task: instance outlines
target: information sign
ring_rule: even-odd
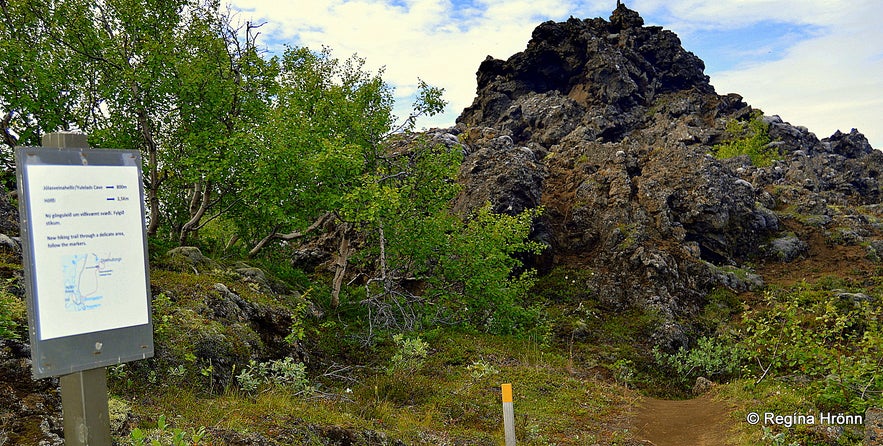
[[[16,154],[19,179],[19,190],[32,351],[35,378],[54,376],[150,357],[153,353],[152,326],[150,312],[150,292],[147,264],[140,154],[136,151],[75,149],[18,148]]]

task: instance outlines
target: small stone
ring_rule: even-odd
[[[704,377],[698,377],[692,389],[692,393],[697,396],[706,393],[713,388],[716,384]]]

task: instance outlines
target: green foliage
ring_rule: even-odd
[[[325,213],[340,210],[344,195],[357,185],[359,179],[374,161],[377,146],[392,124],[392,90],[381,80],[380,73],[372,74],[364,71],[364,60],[354,56],[342,61],[333,57],[327,47],[316,53],[307,48],[289,48],[278,61],[278,85],[273,107],[265,121],[257,129],[261,136],[262,149],[254,155],[253,164],[245,179],[247,186],[240,195],[242,208],[235,222],[243,239],[254,242],[270,234],[291,232],[304,229]]]
[[[610,370],[613,374],[615,381],[620,385],[627,387],[632,385],[636,374],[633,361],[628,359],[621,358],[617,360],[610,366]]]
[[[484,378],[484,377],[496,375],[500,373],[500,369],[489,363],[483,360],[478,360],[467,366],[467,370],[472,378],[476,380]]]
[[[306,374],[305,365],[301,362],[295,362],[293,358],[287,357],[282,359],[265,362],[250,361],[248,366],[240,371],[236,378],[241,389],[247,393],[252,394],[256,393],[262,386],[267,385],[275,387],[282,387],[290,390],[295,393],[301,393],[309,390],[309,380]]]
[[[424,323],[433,324],[438,317],[453,318],[458,322],[474,324],[496,333],[513,333],[535,324],[540,312],[520,306],[519,299],[524,297],[536,278],[532,271],[519,271],[522,264],[516,256],[540,251],[543,247],[527,240],[533,219],[541,213],[539,209],[512,216],[492,213],[489,204],[465,220],[449,210],[450,202],[460,190],[455,180],[463,153],[423,140],[413,140],[401,145],[393,138],[389,150],[382,155],[375,166],[361,177],[357,186],[344,196],[341,217],[366,234],[365,249],[361,254],[361,260],[378,269],[379,276],[368,280],[365,301],[373,305],[379,324],[398,329],[413,329]],[[419,281],[425,287],[419,298],[400,287],[400,280]]]
[[[89,133],[92,146],[141,150],[145,160],[145,185],[151,217],[149,231],[154,236],[160,223],[165,223],[169,235],[184,239],[200,227],[203,216],[213,218],[231,210],[236,201],[235,193],[242,185],[242,165],[259,145],[255,125],[263,120],[274,92],[276,73],[272,59],[264,59],[257,49],[254,26],[237,26],[216,0],[57,0],[35,0],[2,5],[4,21],[0,22],[0,75],[6,82],[0,96],[0,108],[13,119],[4,122],[20,139],[3,138],[7,149],[14,144],[38,145],[42,133],[75,128]]]
[[[489,205],[482,208],[457,231],[451,234],[446,241],[447,248],[439,259],[435,274],[428,278],[435,292],[444,296],[447,302],[468,321],[497,334],[526,333],[527,329],[541,322],[539,308],[526,308],[519,303],[534,285],[537,278],[533,270],[518,272],[522,265],[516,256],[540,252],[546,247],[528,239],[531,223],[540,213],[538,209],[524,212],[516,216],[492,213]]]
[[[421,367],[428,354],[427,350],[429,345],[418,337],[406,338],[400,333],[393,336],[393,340],[396,345],[396,351],[391,360],[390,371],[403,370],[412,372]]]
[[[20,335],[18,331],[20,325],[25,319],[25,314],[26,310],[24,302],[19,298],[9,293],[4,285],[0,290],[0,338],[13,339],[18,339]],[[8,279],[7,286],[9,281],[15,279]]]
[[[145,431],[139,428],[134,429],[130,434],[130,438],[132,446],[195,446],[206,443],[211,444],[206,434],[205,428],[201,427],[191,434],[179,428],[173,428],[167,423],[165,415],[161,415],[158,420],[156,429]]]
[[[235,26],[216,0],[163,0],[140,2],[133,0],[37,0],[29,6],[3,5],[5,21],[0,24],[0,76],[12,82],[0,95],[0,109],[16,112],[10,124],[26,143],[36,144],[41,132],[76,127],[89,133],[93,145],[141,150],[144,155],[151,249],[166,252],[171,238],[184,245],[201,236],[229,239],[203,244],[217,249],[242,241],[253,256],[275,240],[294,240],[323,217],[360,236],[359,252],[353,260],[364,270],[380,270],[379,277],[369,278],[364,300],[404,311],[391,319],[398,328],[412,328],[444,318],[477,325],[496,333],[516,333],[538,323],[541,311],[520,304],[534,280],[534,273],[522,270],[517,256],[540,251],[540,246],[525,241],[536,210],[517,216],[494,215],[486,208],[464,219],[449,212],[450,201],[460,189],[455,177],[463,157],[461,151],[419,140],[409,133],[419,116],[436,114],[444,109],[443,90],[420,80],[412,113],[395,129],[392,89],[358,57],[336,59],[329,49],[288,48],[280,57],[261,55],[254,26]],[[424,283],[423,293],[402,292],[402,279]],[[335,305],[341,285],[337,282],[333,291]],[[22,70],[37,64],[46,70]]]
[[[674,354],[667,354],[655,348],[654,357],[658,363],[673,370],[684,382],[699,377],[724,379],[735,375],[740,369],[744,354],[732,339],[703,337],[697,341],[697,345],[690,349],[682,347]]]
[[[285,341],[290,345],[295,346],[304,339],[306,333],[305,332],[304,321],[307,309],[309,304],[306,297],[310,290],[308,290],[296,304],[292,310],[292,322],[290,332],[285,338]]]
[[[728,121],[726,132],[731,141],[713,146],[712,151],[719,160],[743,155],[747,155],[751,160],[752,164],[758,167],[766,167],[781,158],[775,148],[767,147],[771,141],[768,131],[768,125],[764,123],[760,114],[756,112],[748,122],[734,120]]]
[[[759,378],[795,374],[810,378],[809,392],[820,407],[833,410],[838,409],[862,414],[868,406],[883,403],[883,377],[879,372],[883,359],[883,310],[879,302],[857,301],[832,297],[826,289],[814,289],[804,284],[789,290],[764,293],[766,308],[745,312],[743,316],[744,331],[740,345],[746,353],[745,370]]]

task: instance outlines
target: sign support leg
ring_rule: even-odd
[[[65,442],[66,446],[111,446],[112,442],[110,433],[106,368],[102,367],[60,376]]]
[[[106,368],[102,367],[60,376],[65,442],[66,446],[111,446]],[[78,133],[50,133],[42,136],[42,146],[46,148],[82,148],[88,146],[86,135]]]

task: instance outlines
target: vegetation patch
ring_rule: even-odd
[[[132,409],[140,423],[132,438],[167,438],[183,432],[185,440],[205,434],[212,439],[251,432],[275,432],[274,437],[265,439],[273,444],[300,444],[310,438],[317,442],[316,432],[340,431],[356,437],[371,432],[411,444],[438,444],[448,442],[493,446],[502,439],[500,383],[512,383],[515,390],[519,442],[528,445],[608,443],[611,438],[629,439],[627,426],[611,424],[610,420],[623,419],[637,395],[632,392],[581,373],[568,373],[567,362],[557,349],[519,338],[446,330],[427,333],[424,341],[414,336],[398,338],[388,359],[377,364],[377,368],[355,380],[324,380],[312,372],[305,377],[299,372],[294,374],[309,381],[308,390],[286,378],[292,374],[273,370],[303,369],[255,363],[242,372],[255,378],[263,377],[255,388],[233,387],[214,395],[148,383],[151,390],[150,404],[139,404]],[[123,395],[141,393],[130,388]]]
[[[738,156],[748,156],[753,166],[760,167],[768,167],[778,160],[782,159],[776,148],[769,145],[771,141],[768,130],[768,125],[762,120],[762,112],[756,111],[748,121],[732,120],[727,122],[725,134],[728,141],[714,146],[711,151],[717,158],[722,159],[732,158]]]
[[[26,325],[26,310],[24,301],[20,298],[8,292],[6,286],[0,286],[0,338],[17,339],[21,337],[21,333]]]

